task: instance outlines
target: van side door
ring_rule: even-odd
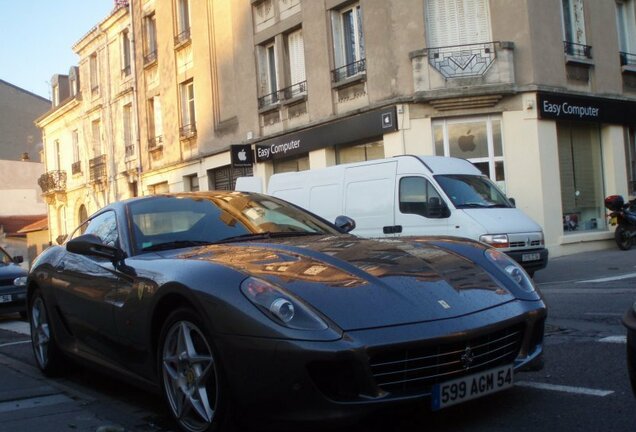
[[[395,213],[396,225],[401,226],[401,236],[427,235],[450,235],[449,225],[451,217],[451,212],[442,195],[427,178],[420,176],[404,176],[399,179],[397,186]]]

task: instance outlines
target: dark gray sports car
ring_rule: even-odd
[[[547,308],[526,272],[504,254],[481,243],[453,238],[395,238],[378,241],[359,238],[345,233],[356,225],[351,219],[339,216],[336,226],[279,199],[263,195],[234,192],[209,192],[143,197],[113,204],[96,213],[73,233],[64,245],[48,248],[34,263],[28,279],[28,300],[34,355],[45,374],[61,373],[68,357],[103,366],[123,377],[160,389],[181,429],[191,432],[222,429],[240,414],[241,418],[316,421],[361,415],[381,405],[428,399],[435,410],[508,388],[519,368],[541,368],[543,332]]]

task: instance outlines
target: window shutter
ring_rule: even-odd
[[[302,34],[302,30],[297,31],[289,34],[288,38],[290,70],[290,77],[291,85],[297,84],[306,81],[304,50],[304,44]]]
[[[331,17],[332,19],[333,43],[334,45],[334,55],[335,67],[337,68],[345,66],[344,52],[343,43],[343,34],[341,22],[341,17],[338,11],[332,11]]]
[[[491,38],[490,29],[489,5],[488,0],[426,0],[426,17],[428,41],[428,46],[432,48],[488,42]]]

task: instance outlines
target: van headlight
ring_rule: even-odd
[[[510,244],[509,239],[507,234],[487,234],[485,235],[481,235],[479,239],[480,241],[485,243],[493,247],[498,248],[508,248]]]
[[[503,252],[491,248],[486,250],[485,254],[488,259],[502,269],[506,275],[516,283],[522,290],[530,293],[535,291],[534,285],[531,279],[522,267],[515,261]]]
[[[241,283],[240,289],[247,298],[260,310],[271,319],[279,324],[289,328],[301,330],[323,330],[328,328],[327,324],[315,313],[299,300],[281,288],[274,285],[261,279],[250,277]]]

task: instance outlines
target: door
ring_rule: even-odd
[[[400,178],[397,188],[395,211],[395,224],[402,227],[401,236],[424,235],[450,235],[449,224],[451,213],[443,198],[432,183],[427,178],[419,176],[405,176]]]

